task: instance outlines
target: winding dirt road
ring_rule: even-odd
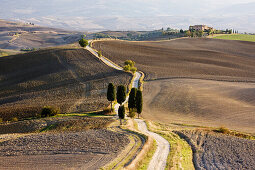
[[[168,141],[159,135],[153,132],[151,132],[147,129],[147,125],[146,124],[143,120],[139,119],[135,119],[135,120],[138,124],[138,129],[143,133],[150,136],[155,139],[157,143],[157,147],[156,151],[153,156],[148,167],[148,170],[161,170],[165,169],[168,155],[170,150],[170,145]],[[96,56],[103,62],[109,66],[114,68],[118,70],[123,70],[123,68],[117,65],[111,61],[103,57],[99,57],[96,51],[91,48],[92,47],[87,46],[86,48],[93,54]],[[141,73],[137,72],[134,75],[134,79],[132,83],[132,87],[138,88],[139,84],[139,81],[142,75]],[[118,112],[119,104],[115,104],[114,109],[117,114]],[[126,99],[125,104],[128,100],[128,95]],[[91,43],[91,41],[88,42]]]
[[[124,69],[111,61],[104,57],[103,56],[99,57],[96,51],[89,46],[87,46],[86,49],[96,56],[98,58],[107,65],[115,69],[119,70],[123,70]],[[132,83],[132,87],[138,88],[140,77],[141,79],[142,74],[138,72],[137,71],[134,75],[134,79]],[[116,113],[118,113],[118,109],[120,105],[118,103],[114,105],[115,114]],[[128,100],[129,96],[128,95],[124,103],[122,104],[124,104],[129,101]],[[90,45],[91,41],[91,39],[89,42]]]

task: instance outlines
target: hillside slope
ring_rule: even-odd
[[[56,106],[60,107],[62,112],[81,112],[101,109],[109,104],[106,98],[106,91],[108,83],[112,82],[116,84],[128,84],[131,78],[130,74],[118,71],[102,63],[88,51],[84,49],[68,48],[53,48],[33,52],[5,57],[0,58],[0,117],[7,119],[14,116],[19,117],[27,116],[28,117],[40,112],[41,108],[44,106]]]
[[[7,21],[3,20],[0,19],[0,49],[10,49],[17,50],[29,48],[38,48],[55,46],[72,43],[77,41],[81,36],[82,34],[78,32],[75,32],[67,31],[59,29],[43,27],[37,26],[32,23],[26,23],[28,24],[23,23]]]
[[[166,123],[182,123],[216,127],[225,126],[232,129],[254,133],[255,125],[255,96],[255,43],[249,42],[208,39],[187,39],[189,38],[170,41],[148,42],[107,41],[94,42],[94,47],[102,51],[104,55],[120,65],[126,60],[129,59],[136,61],[136,66],[146,74],[144,88],[144,108],[143,117],[149,119]]]
[[[130,59],[135,61],[138,68],[146,74],[145,80],[151,80],[165,78],[182,77],[197,78],[201,78],[217,80],[246,81],[255,81],[255,62],[254,58],[255,48],[255,43],[251,42],[232,41],[209,39],[192,39],[186,38],[172,41],[144,42],[114,41],[98,41],[93,44],[96,49],[101,50],[104,55],[119,64],[123,64],[124,60]]]

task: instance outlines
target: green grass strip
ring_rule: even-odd
[[[220,39],[231,40],[235,40],[246,41],[255,42],[255,35],[241,34],[228,34],[230,35],[225,35],[213,37],[215,39]]]

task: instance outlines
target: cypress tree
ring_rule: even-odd
[[[130,93],[129,96],[128,104],[129,112],[132,108],[133,110],[136,106],[136,97],[137,89],[136,88],[132,88]]]
[[[126,99],[126,90],[125,86],[121,85],[119,87],[118,85],[117,92],[117,101],[121,106],[122,104]]]
[[[111,111],[112,109],[112,102],[115,101],[116,97],[116,93],[115,86],[111,83],[109,83],[107,93],[107,98],[109,102],[110,100],[111,104]]]
[[[122,125],[122,119],[126,118],[125,117],[125,109],[124,105],[121,105],[118,110],[118,114],[120,121],[120,125]]]
[[[139,116],[142,112],[143,102],[142,95],[142,91],[140,90],[138,90],[136,94],[136,107],[138,115],[138,119],[139,117]]]

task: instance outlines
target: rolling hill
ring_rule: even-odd
[[[58,47],[60,48],[50,48],[42,50],[0,58],[0,117],[7,120],[13,117],[29,117],[39,113],[43,106],[56,106],[61,108],[61,112],[83,112],[105,108],[109,103],[106,98],[106,90],[109,82],[113,82],[115,84],[128,84],[132,76],[127,73],[113,69],[101,62],[87,50],[80,48]]]
[[[227,40],[186,38],[170,41],[146,42],[108,41],[97,41],[93,43],[95,48],[102,51],[103,55],[120,64],[128,59],[135,60],[137,68],[145,73],[144,96],[144,110],[143,117],[166,123],[182,123],[216,127],[221,126],[225,126],[232,129],[254,133],[255,111],[255,100],[254,96],[255,92],[255,55],[255,43],[251,42],[233,41]]]
[[[39,48],[55,46],[66,44],[69,44],[75,42],[81,37],[82,33],[76,32],[67,31],[59,29],[43,27],[35,25],[32,23],[26,23],[14,22],[2,20],[0,18],[0,48],[3,49],[8,49],[17,50],[29,48]]]

